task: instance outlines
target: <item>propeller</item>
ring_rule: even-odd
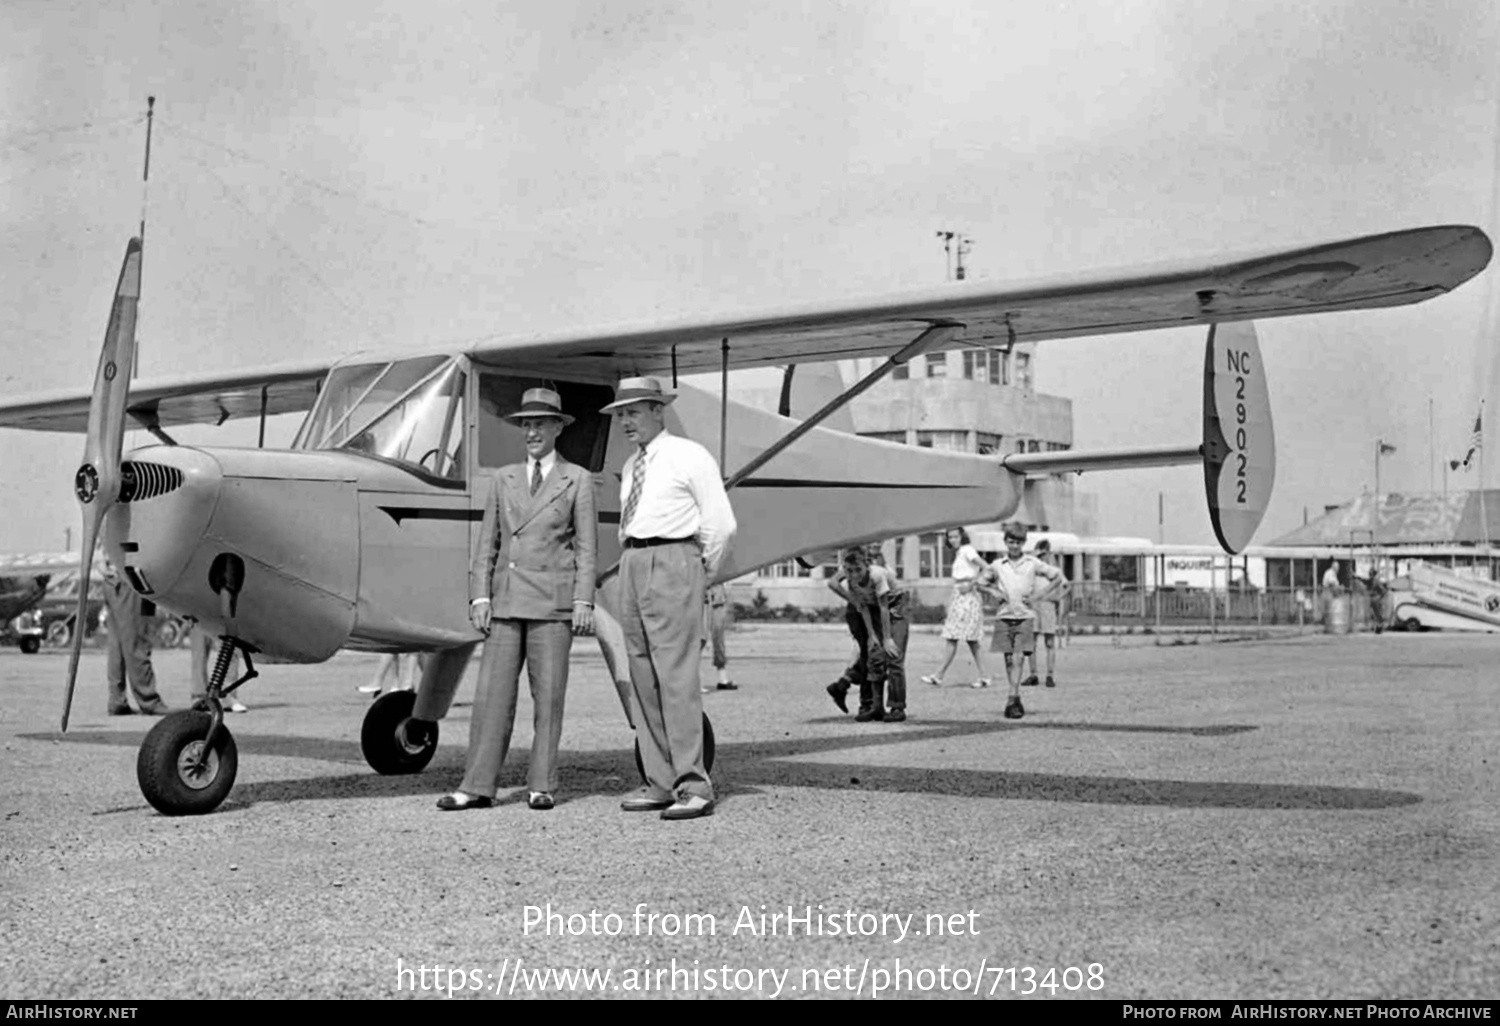
[[[120,497],[122,450],[130,378],[135,358],[135,333],[141,281],[142,239],[133,237],[127,246],[100,355],[90,404],[86,445],[82,464],[75,475],[74,490],[82,509],[82,543],[76,613],[61,722],[62,732],[67,731],[81,648],[86,630],[91,571],[94,552],[106,515]]]

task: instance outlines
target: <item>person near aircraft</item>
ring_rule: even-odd
[[[216,637],[204,629],[201,624],[194,623],[189,633],[190,667],[190,699],[194,707],[199,707],[206,697],[210,678],[209,664]],[[221,704],[224,711],[234,713],[246,713],[250,709],[231,694]],[[236,678],[235,667],[242,664],[242,658],[236,650],[233,656],[226,682]]]
[[[847,600],[853,612],[848,621],[864,664],[860,680],[860,705],[856,719],[862,722],[873,721],[900,722],[906,719],[906,704],[904,659],[909,627],[906,615],[907,594],[889,569],[873,562],[871,554],[861,547],[846,549],[841,570],[829,583],[830,588]]]
[[[621,476],[620,562],[621,620],[630,666],[636,735],[648,786],[621,801],[624,811],[658,811],[667,820],[694,819],[713,812],[714,792],[704,762],[703,719],[699,675],[700,639],[706,581],[715,577],[738,528],[716,460],[703,445],[665,430],[666,407],[677,398],[653,377],[621,379],[614,400],[600,411],[616,415],[635,450],[626,460]]]
[[[838,679],[826,686],[827,692],[841,712],[848,713],[847,696],[850,688],[863,688],[868,662],[868,648],[869,634],[865,626],[863,616],[845,587],[847,572],[841,560],[840,568],[826,581],[828,588],[846,602],[845,621],[853,642],[853,660]]]
[[[988,571],[988,566],[972,545],[967,531],[961,527],[947,529],[945,540],[954,553],[952,568],[953,589],[942,629],[945,651],[943,663],[936,673],[922,677],[922,681],[933,686],[943,686],[945,674],[956,656],[959,642],[966,641],[976,667],[976,683],[987,687],[990,682],[982,660],[980,643],[983,633],[983,615],[982,598],[979,589],[980,578]]]
[[[1369,613],[1371,623],[1376,634],[1382,634],[1385,626],[1386,612],[1386,597],[1389,589],[1382,577],[1379,568],[1371,566],[1366,589],[1370,606]]]
[[[486,634],[472,716],[465,775],[458,790],[438,800],[438,808],[449,811],[491,807],[512,734],[522,662],[527,666],[533,705],[534,734],[527,778],[529,809],[544,811],[553,807],[572,636],[592,631],[597,527],[592,475],[555,452],[557,437],[574,418],[563,412],[559,393],[545,387],[526,390],[519,410],[507,416],[524,431],[527,460],[501,468],[492,479],[470,574],[470,616],[475,627]]]
[[[1055,687],[1055,671],[1061,600],[1071,588],[1066,576],[1060,576],[1058,580],[1039,582],[1039,590],[1033,598],[1032,603],[1036,613],[1036,632],[1045,650],[1045,687]],[[1037,544],[1034,551],[1036,558],[1050,566],[1056,566],[1049,541],[1043,538]],[[1031,674],[1021,682],[1023,686],[1036,686],[1038,682],[1037,656],[1034,648],[1030,656]]]
[[[391,653],[382,657],[372,682],[357,686],[360,693],[378,697],[383,693],[399,691],[415,691],[423,668],[422,655],[414,653]]]
[[[1011,523],[1004,528],[1006,552],[991,564],[991,584],[987,585],[1001,601],[992,637],[991,650],[1003,652],[1008,686],[1008,696],[1003,715],[1009,719],[1020,719],[1025,715],[1019,689],[1026,656],[1034,654],[1036,614],[1031,604],[1038,577],[1054,583],[1062,577],[1060,570],[1022,552],[1028,531],[1021,524]]]
[[[722,584],[714,584],[707,589],[704,610],[704,642],[711,650],[712,663],[717,673],[717,682],[713,690],[728,691],[737,690],[738,686],[730,677],[727,670],[727,652],[725,644],[725,637],[729,616],[729,608],[726,590]],[[712,689],[705,687],[704,692]]]
[[[150,623],[140,595],[122,576],[111,560],[105,557],[102,561],[103,590],[108,622],[106,669],[108,692],[107,712],[111,715],[131,715],[134,711],[129,703],[126,688],[127,678],[140,712],[147,715],[164,715],[170,711],[157,690],[151,658]]]

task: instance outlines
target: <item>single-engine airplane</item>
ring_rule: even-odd
[[[478,635],[468,621],[466,578],[491,471],[523,457],[522,433],[502,417],[537,383],[556,388],[575,420],[558,441],[563,455],[593,472],[600,518],[599,566],[612,568],[618,555],[619,476],[629,446],[602,409],[619,377],[696,373],[884,355],[884,363],[801,423],[684,385],[668,413],[669,428],[717,449],[741,531],[719,579],[789,558],[893,536],[1009,517],[1019,504],[1026,474],[1202,462],[1214,531],[1230,552],[1247,545],[1267,505],[1274,476],[1274,441],[1267,388],[1252,319],[1410,304],[1447,293],[1478,273],[1491,260],[1491,241],[1476,227],[1440,225],[1246,256],[1001,285],[982,281],[865,301],[818,303],[739,317],[520,337],[468,346],[311,360],[252,372],[195,374],[131,386],[143,245],[128,244],[92,392],[0,400],[0,428],[86,432],[85,456],[74,481],[83,512],[84,579],[97,540],[139,593],[223,637],[204,708],[170,713],[149,732],[138,755],[138,778],[145,797],[164,814],[207,813],[223,802],[234,782],[238,754],[219,701],[256,674],[251,655],[304,663],[324,661],[340,649],[431,652],[418,691],[384,695],[365,715],[361,746],[371,766],[381,773],[411,773],[425,767]],[[822,422],[894,368],[933,350],[1190,326],[1207,325],[1201,439],[1180,447],[981,456],[928,450],[831,431]],[[176,425],[306,412],[292,446],[285,450],[177,445],[168,432]],[[617,682],[626,671],[614,586],[606,569],[598,596],[596,632]],[[121,458],[127,417],[160,439]],[[81,639],[75,638],[62,716],[66,731]],[[246,675],[225,680],[235,650],[245,655]]]

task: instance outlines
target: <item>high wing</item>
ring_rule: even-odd
[[[327,360],[237,372],[202,373],[131,385],[127,410],[138,426],[150,428],[190,424],[219,424],[232,418],[308,411],[316,398],[320,381],[337,360]],[[82,433],[87,431],[91,391],[74,389],[33,398],[0,400],[0,427]]]
[[[737,368],[892,355],[931,327],[961,325],[942,347],[1003,346],[1046,339],[1100,335],[1239,320],[1412,304],[1448,292],[1485,268],[1493,249],[1483,230],[1469,226],[1434,226],[1237,257],[1003,284],[980,281],[873,299],[788,307],[743,317],[704,319],[517,337],[474,345],[465,351],[478,362],[501,365],[536,376],[609,381],[626,374],[684,374],[719,370],[726,341],[730,365]],[[236,416],[289,412],[310,408],[319,379],[337,360],[330,359],[277,370],[200,376],[132,386],[130,412],[142,424],[214,423]],[[0,427],[79,431],[85,428],[89,394],[81,389],[64,395],[0,402]],[[452,348],[419,347],[371,358],[409,357]]]

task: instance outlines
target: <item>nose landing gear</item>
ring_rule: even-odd
[[[146,800],[164,815],[199,815],[213,811],[224,801],[232,787],[237,773],[237,745],[223,721],[222,699],[256,675],[249,647],[234,637],[223,637],[206,693],[197,708],[170,713],[152,728],[143,742],[137,760],[137,781]],[[225,688],[224,681],[237,649],[245,661],[246,673]]]

